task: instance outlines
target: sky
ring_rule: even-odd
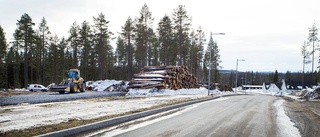
[[[302,72],[303,66],[303,61],[301,53],[301,45],[308,39],[309,33],[309,29],[313,23],[320,24],[320,0],[160,0],[57,0],[0,0],[0,24],[6,34],[7,42],[13,41],[13,33],[17,27],[16,23],[25,12],[30,16],[35,24],[34,29],[38,28],[40,21],[44,16],[47,21],[50,31],[55,34],[60,38],[69,36],[68,31],[74,22],[80,25],[85,20],[93,25],[93,17],[95,17],[100,13],[105,14],[106,19],[110,21],[109,26],[110,31],[114,33],[116,38],[121,29],[128,17],[135,18],[139,16],[139,11],[145,3],[151,12],[154,19],[154,23],[153,27],[155,30],[160,19],[166,15],[172,16],[173,11],[180,5],[185,5],[187,13],[192,19],[192,28],[197,29],[200,25],[206,34],[207,44],[211,33],[226,33],[226,35],[213,35],[213,39],[217,42],[220,50],[222,69],[229,70],[236,70],[237,59],[243,59],[246,61],[238,61],[238,71],[271,72],[277,71],[282,72],[290,71],[293,72]],[[312,70],[311,64],[307,64],[304,70]],[[315,54],[315,60],[319,59],[319,50]],[[316,60],[314,66],[318,65]]]

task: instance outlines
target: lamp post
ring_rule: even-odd
[[[213,43],[212,35],[225,35],[225,33],[212,33],[211,31],[210,35],[210,39],[209,44],[210,48],[209,51],[210,49],[209,60],[209,67],[208,72],[209,70],[208,75],[208,95],[209,97],[210,89],[210,79],[211,65],[211,55]]]
[[[236,77],[235,90],[235,94],[237,90],[237,81],[238,75],[237,77],[238,71],[238,62],[241,61],[246,61],[243,59],[237,59],[236,66]]]

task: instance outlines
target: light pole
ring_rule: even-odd
[[[235,90],[235,94],[237,90],[237,83],[238,75],[237,77],[238,71],[238,62],[241,61],[246,61],[243,59],[237,59],[236,66],[236,77]]]
[[[208,72],[209,70],[208,75],[208,95],[209,97],[210,89],[210,79],[211,65],[211,55],[213,43],[212,35],[225,35],[225,33],[212,33],[211,31],[210,35],[210,39],[209,44],[210,48],[209,51],[210,49],[209,60],[209,67]]]

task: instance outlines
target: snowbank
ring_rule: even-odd
[[[295,127],[293,122],[290,119],[285,113],[284,109],[283,109],[282,105],[284,101],[285,100],[278,100],[274,103],[274,107],[275,107],[277,111],[276,114],[276,119],[278,127],[277,129],[279,134],[279,136],[286,137],[284,136],[291,137],[299,137],[301,136],[299,130]]]
[[[86,84],[88,88],[92,88],[93,91],[104,91],[109,87],[113,85],[116,85],[121,83],[122,82],[124,81],[110,80],[100,80],[98,81],[87,81]]]
[[[151,89],[129,89],[129,92],[125,95],[128,96],[156,96],[173,95],[208,95],[208,91],[206,88],[202,87],[199,88],[187,89],[169,90],[171,89],[161,89],[159,90],[155,88]],[[233,94],[233,92],[222,92],[219,90],[210,90],[210,95],[227,94]]]

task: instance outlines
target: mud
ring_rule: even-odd
[[[302,137],[319,137],[320,133],[320,101],[308,101],[310,102],[304,101],[299,101],[288,99],[284,99],[287,101],[282,105],[284,105],[286,113],[295,124],[295,125],[299,130],[300,133]]]

